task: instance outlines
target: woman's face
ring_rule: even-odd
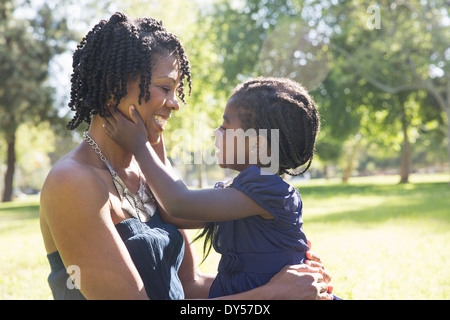
[[[179,110],[180,106],[177,97],[177,91],[180,80],[180,69],[178,60],[174,54],[169,56],[157,57],[156,62],[152,68],[152,74],[150,88],[150,99],[146,102],[142,99],[142,105],[138,104],[140,91],[139,85],[140,81],[139,76],[136,81],[129,81],[127,87],[127,96],[122,99],[118,107],[121,112],[129,118],[129,106],[134,105],[147,129],[148,135],[148,139],[152,145],[159,142],[161,133],[165,131],[166,124],[171,115],[171,112]]]

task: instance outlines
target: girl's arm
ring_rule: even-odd
[[[174,225],[178,228],[183,229],[198,229],[204,227],[204,223],[199,221],[176,218],[170,215],[163,209],[159,203],[157,203],[159,213],[162,219],[165,223],[169,223]],[[171,168],[170,161],[167,159],[165,146],[164,143],[163,135],[161,134],[159,142],[156,144],[152,145],[153,149],[156,153],[158,157],[161,161],[166,167]]]
[[[130,107],[131,122],[118,112],[113,113],[111,117],[105,118],[105,129],[109,136],[124,148],[133,153],[152,191],[164,210],[174,217],[202,221],[221,221],[232,220],[257,215],[267,219],[274,218],[271,214],[262,208],[242,192],[233,188],[223,189],[190,190],[184,184],[172,171],[163,164],[148,141],[145,126],[134,107]]]

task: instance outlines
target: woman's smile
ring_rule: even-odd
[[[170,119],[170,115],[167,117],[155,114],[153,117],[155,122],[157,125],[161,130],[161,131],[165,131],[165,126],[167,123],[169,117]]]

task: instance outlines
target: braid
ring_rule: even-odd
[[[279,129],[279,167],[278,174],[286,173],[293,176],[302,174],[310,168],[314,154],[315,143],[320,127],[319,115],[312,99],[301,85],[291,80],[282,78],[257,78],[248,81],[235,89],[232,95],[238,97],[238,103],[240,110],[240,118],[245,128],[264,129]],[[291,169],[295,169],[307,163],[305,169],[299,173],[292,172]],[[271,139],[270,133],[267,139],[270,145]]]
[[[155,55],[171,54],[175,53],[179,61],[181,75],[177,95],[185,104],[184,80],[189,82],[189,95],[192,89],[190,67],[189,61],[180,40],[173,34],[167,31],[161,22],[152,18],[141,18],[132,20],[122,13],[118,12],[111,16],[110,20],[102,20],[83,38],[73,56],[73,72],[71,78],[71,88],[69,108],[76,113],[67,126],[71,131],[84,122],[90,124],[92,115],[97,114],[102,117],[106,116],[105,103],[112,98],[115,109],[123,98],[127,96],[127,84],[129,79],[138,80],[140,89],[139,104],[150,99],[149,84],[150,86]]]

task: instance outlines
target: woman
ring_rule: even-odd
[[[180,106],[177,98],[184,102],[184,80],[191,86],[189,63],[179,39],[164,28],[160,22],[150,18],[132,20],[120,13],[116,13],[107,21],[102,21],[94,27],[80,43],[74,55],[70,107],[76,114],[67,127],[72,130],[84,121],[90,125],[84,141],[76,148],[58,161],[46,179],[41,194],[41,228],[51,268],[49,283],[55,299],[165,299],[206,298],[214,276],[199,274],[185,233],[177,228],[199,228],[199,224],[171,218],[165,215],[154,199],[134,158],[107,136],[102,127],[102,117],[108,116],[108,110],[116,109],[126,115],[129,106],[134,105],[146,125],[149,140],[163,161],[167,164],[161,135],[172,112],[178,110]],[[310,262],[316,268],[305,266],[292,266],[281,271],[265,286],[231,297],[237,299],[332,298],[327,292],[326,276],[318,262]],[[78,271],[71,274],[77,288],[68,281],[66,269]]]

